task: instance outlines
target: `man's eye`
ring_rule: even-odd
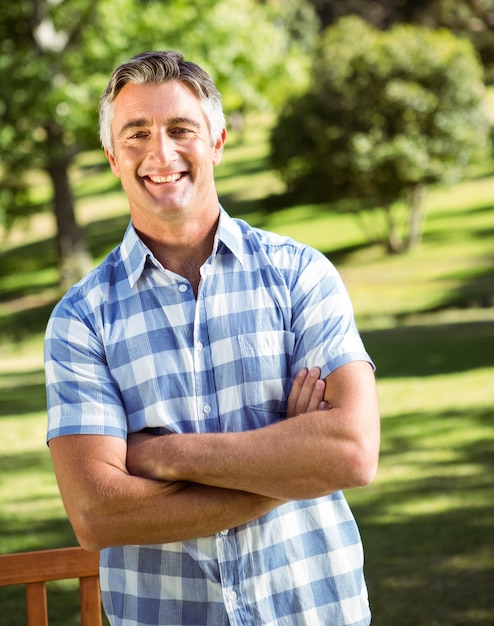
[[[142,132],[137,132],[139,133],[135,133],[130,136],[129,139],[137,139],[144,138],[148,135],[146,133]]]

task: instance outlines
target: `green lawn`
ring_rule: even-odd
[[[494,341],[494,164],[488,164],[468,180],[451,189],[432,191],[428,197],[428,216],[422,246],[409,255],[388,257],[379,245],[367,246],[356,219],[318,206],[287,206],[274,213],[269,195],[282,192],[280,183],[265,164],[265,123],[251,122],[246,144],[230,146],[217,173],[221,200],[229,211],[255,224],[292,236],[324,250],[339,267],[352,296],[357,319],[368,348],[375,361],[382,412],[382,448],[380,470],[374,485],[347,494],[358,519],[365,545],[367,577],[376,626],[486,626],[494,624]],[[45,407],[42,361],[42,336],[49,311],[58,297],[53,249],[53,226],[46,214],[35,219],[32,229],[15,231],[0,256],[0,553],[75,544],[75,539],[64,514],[44,441]],[[78,195],[78,207],[95,260],[99,260],[119,241],[128,221],[126,202],[97,152],[83,155],[72,172]],[[54,605],[53,626],[77,625],[73,584],[51,584],[50,590]],[[0,626],[23,626],[21,589],[0,589]],[[39,176],[38,197],[46,197],[44,178]]]

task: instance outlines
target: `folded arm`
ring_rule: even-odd
[[[223,529],[238,526],[257,518],[284,503],[285,500],[230,487],[199,484],[192,481],[171,481],[133,475],[127,469],[127,442],[117,437],[94,435],[71,435],[54,438],[50,442],[50,450],[63,502],[77,537],[82,546],[91,551],[114,545],[165,543],[210,535]],[[305,410],[317,410],[323,398],[324,384],[316,376],[308,377],[304,375],[297,379],[289,399],[289,416]]]
[[[126,442],[116,437],[93,435],[75,435],[56,438],[50,442],[50,449],[59,486],[67,513],[80,544],[91,551],[114,545],[165,543],[209,535],[224,529],[245,523],[266,513],[282,503],[273,499],[239,491],[181,482],[156,481],[129,475],[125,464],[127,447]]]
[[[373,479],[377,468],[380,436],[378,402],[373,371],[369,363],[357,361],[338,368],[326,378],[325,398],[329,407],[322,411],[310,405],[306,411],[300,411],[296,401],[289,403],[289,416],[293,417],[261,429],[236,433],[176,434],[162,436],[134,435],[129,442],[127,467],[133,474],[146,476],[165,481],[191,481],[205,485],[238,490],[282,500],[307,499],[322,496],[337,490],[366,485]],[[300,383],[296,377],[294,387]]]

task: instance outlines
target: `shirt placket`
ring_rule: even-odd
[[[204,282],[207,275],[204,271],[196,302],[193,329],[193,357],[195,386],[196,408],[199,419],[198,428],[200,432],[217,432],[219,429],[218,406],[212,366],[211,351],[208,332],[204,298]]]
[[[241,562],[241,554],[239,554],[236,533],[235,529],[226,529],[216,534],[216,542],[220,576],[224,604],[229,620],[231,626],[246,626],[251,624],[251,620],[246,609],[244,598],[239,577],[239,566]]]
[[[210,432],[221,431],[221,419],[218,413],[219,409],[213,368],[205,302],[207,294],[207,276],[212,264],[207,263],[201,270],[202,278],[197,298],[194,325],[194,367],[196,379],[197,408],[210,422],[207,427],[203,421],[205,431]],[[238,549],[235,529],[226,529],[216,534],[216,550],[224,605],[231,626],[245,626],[250,625],[240,587],[239,574],[241,559]]]

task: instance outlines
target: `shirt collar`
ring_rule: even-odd
[[[124,236],[121,246],[122,261],[126,271],[131,288],[133,288],[135,284],[142,274],[145,266],[148,259],[154,258],[150,250],[142,241],[135,230],[132,222],[130,222]]]
[[[157,267],[161,267],[161,265],[150,250],[139,237],[131,221],[130,222],[124,236],[121,246],[122,261],[126,271],[131,289],[141,276],[148,261]],[[236,221],[230,217],[222,207],[220,207],[220,218],[215,240],[212,257],[216,255],[221,243],[231,251],[242,265],[244,252],[242,231]]]
[[[216,240],[213,254],[216,254],[220,242],[230,250],[241,264],[243,265],[244,246],[244,237],[241,229],[237,221],[231,218],[221,206],[220,218],[216,236]]]

